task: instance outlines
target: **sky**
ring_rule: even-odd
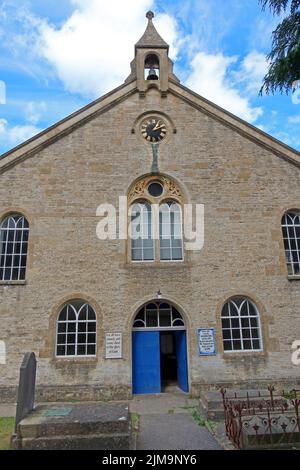
[[[154,23],[159,33],[170,45],[170,55],[175,65],[175,72],[182,83],[201,95],[294,148],[300,151],[300,89],[289,95],[259,96],[260,87],[268,66],[266,57],[271,47],[271,35],[280,19],[267,10],[263,12],[258,0],[61,0],[0,0],[0,155],[123,83],[130,72],[130,64],[134,54],[134,45],[143,34],[147,23],[145,13],[150,9],[155,12]]]

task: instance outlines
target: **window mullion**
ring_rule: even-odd
[[[4,246],[4,257],[3,272],[2,279],[5,280],[6,280],[6,265],[7,255],[8,243],[9,233],[8,229],[4,229],[4,230],[6,233],[6,240]]]

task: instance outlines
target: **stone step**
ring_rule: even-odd
[[[24,450],[108,450],[106,449],[115,450],[129,450],[133,448],[133,442],[130,433],[122,433],[120,434],[115,434],[109,435],[105,434],[87,435],[72,435],[58,436],[34,438],[23,438],[19,443],[18,448]]]

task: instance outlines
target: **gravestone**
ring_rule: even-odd
[[[18,393],[16,414],[15,429],[16,434],[18,425],[22,419],[30,413],[34,408],[35,387],[36,377],[36,371],[37,363],[35,355],[33,352],[25,354],[21,365],[20,370]]]

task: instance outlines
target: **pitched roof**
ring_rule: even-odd
[[[75,112],[53,125],[0,156],[0,174],[13,165],[23,161],[30,156],[36,153],[41,149],[49,145],[57,140],[61,137],[68,134],[78,127],[84,124],[95,116],[105,112],[134,93],[136,92],[136,82],[133,80],[118,87]]]
[[[137,84],[135,79],[124,84],[86,106],[18,146],[0,156],[0,174],[7,169],[35,154],[40,150],[54,142],[63,136],[68,134],[97,115],[105,112],[137,92]],[[300,168],[300,152],[279,141],[263,131],[234,115],[182,85],[170,79],[169,82],[169,92],[183,100],[191,106],[195,108],[220,122],[246,138],[265,148],[274,154]]]
[[[157,31],[152,21],[152,20],[154,16],[153,12],[149,11],[146,15],[148,19],[148,23],[145,31],[143,35],[137,43],[136,42],[135,48],[165,48],[169,49],[169,46],[162,38]]]
[[[300,168],[300,152],[275,138],[244,120],[198,94],[180,83],[170,80],[169,85],[169,92],[182,99],[193,107],[213,118],[242,135],[246,138],[267,149],[278,156],[292,163]]]

